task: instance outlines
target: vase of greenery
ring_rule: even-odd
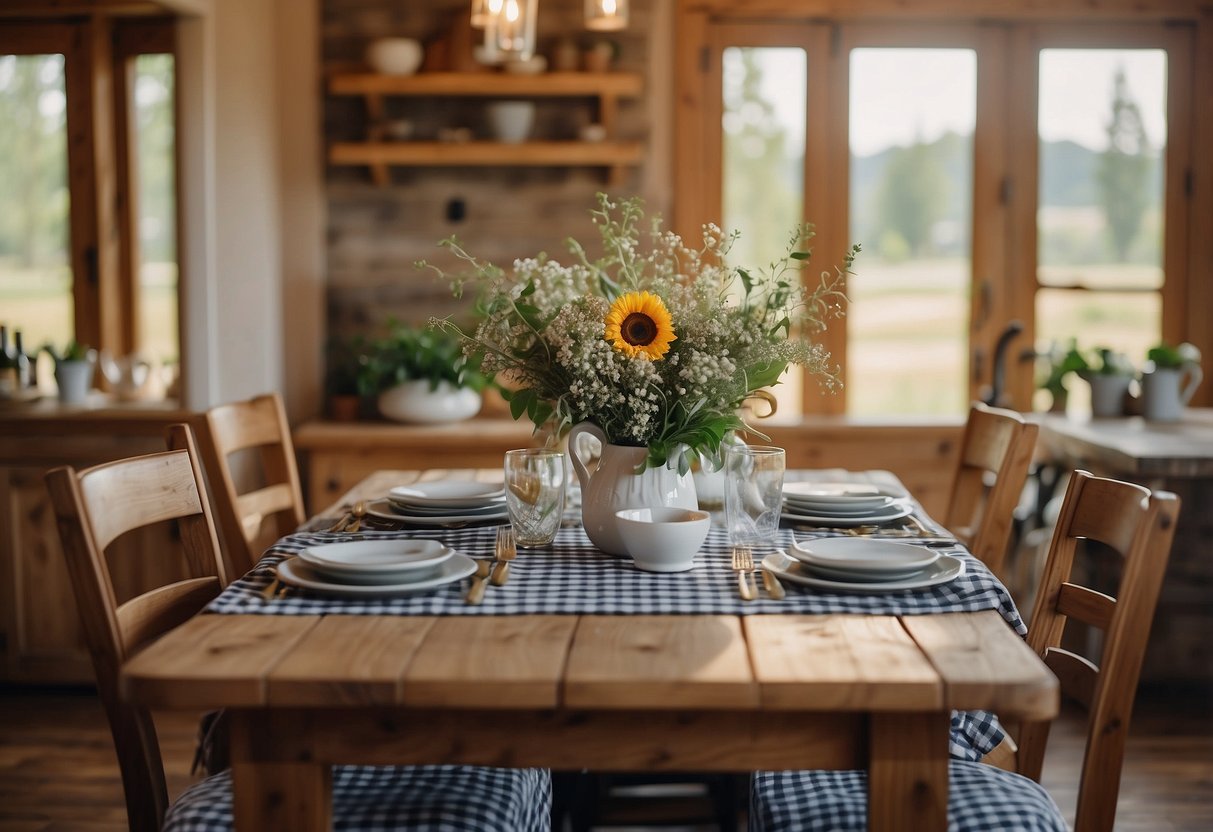
[[[1199,350],[1193,345],[1186,343],[1176,347],[1165,344],[1159,344],[1148,351],[1147,360],[1142,377],[1143,412],[1146,419],[1162,422],[1173,422],[1179,420],[1185,407],[1203,378]]]
[[[391,420],[421,424],[433,424],[464,420],[476,415],[481,407],[481,393],[488,383],[477,362],[464,356],[458,338],[442,330],[416,328],[394,323],[388,336],[374,343],[369,352],[363,375],[365,385],[373,384],[378,391],[377,405],[381,414]]]
[[[1086,367],[1077,371],[1078,375],[1089,384],[1091,391],[1091,402],[1092,416],[1096,418],[1114,418],[1124,414],[1124,400],[1135,371],[1125,356],[1105,347],[1099,347],[1094,350],[1093,357],[1086,361]]]

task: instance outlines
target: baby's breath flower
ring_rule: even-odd
[[[453,239],[443,243],[473,269],[470,275],[445,276],[456,286],[478,284],[482,316],[474,332],[463,334],[466,354],[483,356],[482,371],[502,374],[520,388],[510,396],[538,426],[550,421],[558,434],[580,421],[595,422],[613,443],[649,447],[648,464],[667,463],[686,453],[717,457],[721,438],[727,431],[746,427],[736,413],[743,400],[755,390],[774,384],[785,365],[796,364],[821,377],[828,390],[837,385],[837,368],[831,365],[829,354],[811,338],[842,312],[845,299],[839,288],[858,246],[847,255],[843,266],[804,283],[801,279],[811,228],[796,229],[784,257],[764,270],[730,268],[725,257],[738,235],[710,223],[702,227],[702,248],[694,249],[655,219],[646,223],[639,199],[613,202],[601,193],[591,218],[601,237],[602,257],[592,261],[580,242],[569,240],[572,263],[563,264],[542,254],[516,259],[510,272],[474,259]],[[619,349],[607,336],[608,313],[623,294],[645,292],[658,298],[668,312],[675,337],[659,361],[642,350]]]

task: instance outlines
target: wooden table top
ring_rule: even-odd
[[[1180,478],[1213,477],[1213,409],[1188,408],[1180,421],[1172,423],[1151,422],[1140,417],[1076,420],[1056,414],[1043,414],[1040,418],[1040,448],[1047,456],[1070,467],[1087,468],[1098,474],[1135,478]]]
[[[454,709],[715,709],[749,711],[938,711],[987,708],[1008,716],[1047,719],[1057,714],[1057,680],[996,611],[896,616],[866,615],[537,615],[460,617],[207,615],[196,617],[137,655],[124,667],[125,691],[132,700],[156,708],[297,706],[348,707],[372,705]],[[384,493],[385,486],[449,473],[383,471],[360,484],[341,503]],[[481,479],[500,478],[500,470],[476,472]]]

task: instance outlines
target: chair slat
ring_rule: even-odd
[[[89,520],[98,547],[104,549],[122,534],[135,528],[199,513],[201,509],[201,501],[188,456],[178,454],[162,453],[114,463],[108,463],[89,470],[89,477],[80,479],[84,501],[90,505]]]
[[[1060,588],[1056,604],[1057,612],[1069,618],[1075,619],[1104,631],[1109,628],[1116,605],[1115,599],[1103,593],[1065,581]]]
[[[124,646],[128,653],[133,653],[150,640],[183,623],[194,615],[207,603],[218,595],[222,587],[216,575],[189,579],[164,586],[135,597],[118,607],[117,614]]]
[[[260,529],[262,519],[279,511],[293,509],[294,502],[290,487],[284,483],[278,483],[241,495],[237,499],[238,512],[243,519],[243,526],[246,540],[252,540]]]
[[[1062,648],[1049,648],[1044,655],[1044,662],[1058,678],[1062,690],[1065,695],[1087,708],[1091,707],[1099,672],[1097,667],[1086,658]]]

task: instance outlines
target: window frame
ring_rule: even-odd
[[[120,356],[138,350],[138,191],[134,166],[134,63],[139,54],[162,53],[177,55],[175,22],[165,17],[123,19],[98,15],[81,19],[14,22],[0,19],[0,54],[24,55],[63,54],[66,104],[67,174],[70,205],[68,215],[68,260],[71,273],[74,340]],[[181,235],[180,148],[178,142],[174,162],[178,192],[176,219],[179,241]],[[184,277],[178,255],[178,325],[183,321]],[[177,104],[173,122],[180,126],[180,108]]]
[[[818,224],[818,265],[828,265],[829,254],[845,250],[849,210],[848,79],[850,49],[858,46],[963,47],[977,51],[977,122],[973,140],[972,282],[969,343],[969,394],[981,399],[998,338],[1007,322],[1019,319],[1025,326],[1007,358],[1005,395],[1010,405],[1029,411],[1035,384],[1033,361],[1017,360],[1035,346],[1037,151],[1037,95],[1039,48],[1164,48],[1168,56],[1168,130],[1164,200],[1165,219],[1162,302],[1162,337],[1170,342],[1189,341],[1213,351],[1208,316],[1192,308],[1209,291],[1188,282],[1189,270],[1205,256],[1213,266],[1213,243],[1200,241],[1213,235],[1213,216],[1201,222],[1193,204],[1192,181],[1208,181],[1213,160],[1193,158],[1191,150],[1200,135],[1213,136],[1207,110],[1213,107],[1213,94],[1194,89],[1195,45],[1213,43],[1213,17],[1175,0],[1150,10],[1115,9],[1093,22],[1091,10],[1075,0],[1058,0],[1047,16],[1030,9],[986,9],[977,4],[938,0],[929,9],[893,10],[875,0],[857,0],[843,14],[830,4],[791,11],[774,4],[736,8],[726,0],[678,0],[676,71],[674,226],[685,237],[696,239],[700,224],[721,216],[718,178],[704,173],[719,169],[720,72],[717,59],[725,32],[749,30],[779,32],[777,45],[804,46],[807,32],[826,32],[831,51],[824,67],[829,77],[814,84],[815,62],[809,53],[809,124],[806,131],[806,218]],[[846,412],[845,395],[821,395],[812,383],[804,385],[804,413],[840,415]],[[823,342],[838,361],[845,362],[846,321],[826,332]],[[812,123],[825,102],[825,128]]]

